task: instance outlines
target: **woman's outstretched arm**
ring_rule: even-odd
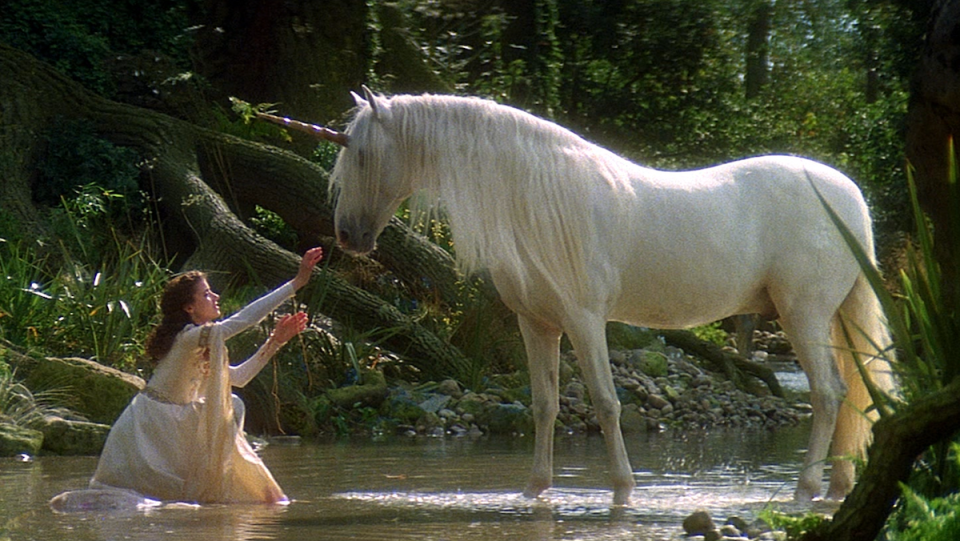
[[[279,349],[289,340],[305,329],[307,322],[307,315],[301,311],[295,314],[289,314],[282,317],[268,339],[255,354],[241,364],[234,366],[230,366],[230,384],[235,387],[244,387],[257,375]]]
[[[254,301],[235,314],[219,323],[221,336],[225,340],[258,323],[309,282],[314,268],[323,256],[322,247],[316,247],[307,251],[301,259],[297,275],[290,281],[268,294]]]

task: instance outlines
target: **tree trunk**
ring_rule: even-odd
[[[948,439],[960,429],[960,379],[936,393],[917,400],[890,417],[879,420],[873,427],[874,441],[868,451],[868,463],[856,485],[831,520],[815,531],[804,536],[803,541],[873,541],[881,529],[900,494],[900,483],[908,480],[914,461],[930,446],[944,439]]]
[[[96,124],[99,134],[116,144],[135,148],[146,162],[146,183],[166,221],[173,222],[188,242],[182,242],[189,264],[202,266],[214,281],[219,274],[246,276],[273,287],[294,275],[300,258],[255,233],[231,212],[223,197],[207,184],[205,170],[209,172],[214,158],[222,166],[220,184],[231,188],[225,197],[254,201],[278,213],[305,238],[316,238],[317,233],[329,229],[332,211],[326,197],[324,170],[288,152],[209,131],[155,112],[113,102],[94,95],[28,55],[0,45],[0,129],[6,140],[16,143],[19,154],[4,153],[3,173],[14,175],[4,179],[3,206],[30,216],[30,176],[41,153],[38,137],[55,117],[84,118]],[[320,310],[334,319],[365,329],[391,329],[386,345],[428,374],[449,373],[467,362],[462,353],[374,295],[350,285],[334,273],[318,269],[311,286],[324,288]],[[395,265],[396,274],[446,288],[460,280],[449,257],[442,257],[439,250],[394,221],[379,248],[383,260]],[[13,155],[26,157],[22,163],[7,164]],[[263,189],[263,179],[271,179],[271,189]]]
[[[960,257],[957,252],[954,228],[960,219],[956,214],[958,202],[950,198],[948,144],[952,139],[955,145],[960,145],[960,42],[960,0],[943,0],[938,3],[932,12],[925,43],[912,88],[907,120],[906,154],[916,172],[915,176],[920,204],[933,222],[936,254],[943,276],[944,298],[951,303],[959,297],[957,289],[960,285]]]
[[[769,40],[773,10],[772,4],[767,0],[754,1],[749,17],[747,33],[745,83],[745,95],[748,100],[755,98],[759,95],[768,78]]]

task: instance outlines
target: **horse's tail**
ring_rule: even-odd
[[[864,458],[866,449],[870,442],[872,423],[877,417],[876,411],[871,408],[873,401],[858,366],[858,362],[863,365],[865,375],[878,390],[888,394],[894,390],[895,384],[890,363],[893,359],[893,350],[888,329],[879,300],[865,276],[861,273],[834,318],[832,329],[832,340],[835,347],[838,367],[847,386],[846,398],[839,412],[831,454],[838,459],[834,464],[834,468],[848,468],[852,470],[854,465],[849,457]],[[831,486],[830,492],[846,494],[852,486],[837,487]],[[831,476],[831,480],[845,477]]]

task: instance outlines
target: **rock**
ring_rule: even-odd
[[[569,383],[566,387],[564,391],[564,395],[568,397],[572,397],[576,398],[581,401],[584,399],[586,391],[585,386],[582,382],[574,381]]]
[[[416,431],[422,433],[431,433],[437,428],[442,428],[443,422],[441,418],[434,412],[425,412],[418,420],[416,424]]]
[[[691,387],[708,387],[712,386],[713,381],[711,377],[705,374],[697,374],[691,382]]]
[[[504,434],[533,433],[533,422],[532,415],[528,408],[518,404],[497,404],[485,411],[486,425],[491,433]]]
[[[703,510],[697,510],[686,518],[681,525],[688,536],[699,535],[706,535],[707,532],[716,531],[716,525],[708,513]]]
[[[458,382],[452,379],[447,379],[440,382],[437,388],[438,393],[450,396],[456,399],[462,398],[463,393]]]
[[[669,401],[665,399],[665,398],[658,394],[650,394],[647,399],[647,405],[658,410],[662,410],[665,406],[669,405]]]
[[[127,406],[134,395],[146,385],[143,379],[103,365],[87,359],[77,358],[62,358],[48,357],[39,359],[25,356],[17,356],[14,362],[18,374],[24,378],[24,384],[34,392],[48,389],[66,391],[72,401],[68,404],[64,404],[92,422],[111,425]]]
[[[0,423],[0,456],[14,456],[20,454],[34,455],[38,453],[42,447],[44,435],[41,431],[6,423]]]
[[[631,356],[630,360],[639,367],[642,372],[651,377],[657,377],[666,376],[668,372],[668,360],[666,356],[660,352],[645,350],[637,350]]]
[[[43,442],[42,449],[47,452],[63,455],[97,455],[101,452],[110,429],[110,425],[65,419],[57,416],[47,416],[41,429],[43,436]]]
[[[358,404],[375,408],[380,406],[390,393],[386,383],[385,377],[380,371],[365,369],[362,373],[362,384],[343,387],[327,391],[326,398],[332,403],[342,408],[350,408]]]
[[[733,526],[735,528],[740,532],[746,532],[750,529],[750,525],[742,518],[738,516],[735,515],[728,517],[725,523],[727,525]]]
[[[729,524],[724,524],[726,525],[721,526],[719,530],[720,534],[724,537],[728,537],[737,538],[742,536],[741,531],[733,525]]]
[[[419,407],[426,412],[436,413],[445,407],[452,398],[450,395],[444,394],[434,394],[419,404]]]
[[[627,404],[622,408],[620,420],[621,430],[624,434],[637,433],[642,433],[647,431],[647,420],[642,414],[638,405],[634,404]]]

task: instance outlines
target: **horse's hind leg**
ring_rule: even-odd
[[[602,318],[584,317],[578,321],[576,329],[567,329],[568,335],[575,350],[605,439],[609,457],[614,491],[614,505],[627,505],[635,484],[632,471],[626,451],[620,427],[620,416],[621,408],[616,392],[610,366],[605,334],[605,322]]]
[[[806,313],[805,317],[784,317],[782,323],[791,340],[801,365],[809,381],[813,414],[811,432],[807,451],[795,494],[796,501],[808,501],[819,495],[825,463],[834,433],[840,408],[846,392],[846,387],[839,372],[830,343],[830,315]]]
[[[559,390],[558,386],[559,348],[561,332],[558,328],[532,320],[522,315],[517,316],[527,355],[532,391],[532,406],[536,433],[534,459],[532,474],[524,493],[526,497],[536,497],[552,485],[552,464],[555,421],[559,411]]]

